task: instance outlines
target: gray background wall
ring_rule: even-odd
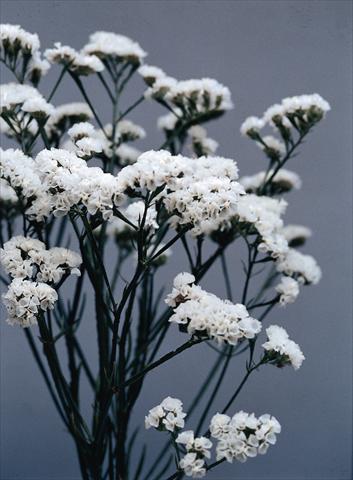
[[[302,154],[289,166],[302,176],[304,184],[300,193],[291,193],[286,221],[305,224],[313,228],[314,236],[305,250],[316,256],[325,273],[319,286],[303,289],[297,304],[275,312],[269,321],[283,324],[302,347],[307,358],[301,370],[266,368],[252,378],[234,407],[258,413],[271,412],[281,421],[283,428],[278,444],[265,456],[240,464],[222,466],[209,478],[222,479],[314,479],[347,480],[351,478],[351,346],[352,340],[351,317],[351,158],[351,52],[351,1],[15,1],[2,1],[1,21],[20,24],[29,31],[38,32],[44,48],[59,40],[78,48],[82,46],[91,32],[101,30],[120,32],[136,39],[149,54],[148,62],[163,67],[169,74],[182,78],[211,76],[230,86],[236,108],[209,128],[211,135],[220,142],[219,154],[237,159],[242,174],[254,173],[263,168],[263,160],[258,150],[238,133],[241,122],[248,114],[261,114],[265,108],[285,96],[317,91],[331,103],[332,111],[301,148]],[[2,479],[73,479],[78,477],[73,445],[60,423],[20,330],[1,324],[1,457]],[[168,394],[183,398],[186,406],[213,360],[211,349],[198,347],[148,377],[141,402],[135,408],[135,423],[142,423],[145,412]],[[162,140],[155,128],[155,118],[163,111],[147,103],[131,117],[146,127],[149,137],[140,147],[156,148]],[[216,407],[220,409],[242,375],[245,359],[241,358],[233,363],[225,386],[219,394]],[[160,280],[168,283],[186,262],[181,253],[176,250],[169,266],[162,271]],[[241,278],[238,251],[234,248],[228,255],[236,299]],[[70,82],[66,80],[53,103],[78,100],[79,94]],[[89,314],[85,320],[83,343],[90,356],[94,346],[94,323]],[[202,285],[218,294],[225,295],[218,266]],[[89,84],[103,118],[109,119],[109,112],[102,89]],[[150,444],[152,456],[162,437],[158,432],[142,432],[142,438]],[[179,344],[185,338],[173,330],[164,349]],[[58,71],[54,69],[44,84],[44,94],[48,91]],[[142,88],[142,82],[136,82],[128,98],[137,98]],[[1,82],[9,81],[5,73]]]

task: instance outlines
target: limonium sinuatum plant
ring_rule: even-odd
[[[233,105],[230,90],[213,78],[181,80],[169,76],[161,68],[145,64],[146,53],[138,43],[125,36],[103,31],[93,33],[80,51],[59,42],[41,53],[39,37],[15,25],[3,24],[0,31],[1,63],[11,72],[11,82],[1,85],[1,132],[8,138],[9,148],[1,150],[1,256],[4,309],[8,324],[21,329],[67,433],[75,443],[82,479],[117,480],[201,478],[224,462],[245,462],[258,455],[266,454],[282,430],[279,421],[270,413],[239,410],[236,401],[251,374],[265,368],[301,367],[305,355],[282,325],[271,325],[267,317],[277,307],[285,318],[284,307],[295,302],[303,287],[320,282],[321,271],[314,258],[300,250],[312,233],[305,225],[284,225],[288,193],[301,187],[301,178],[287,167],[303,142],[331,108],[318,93],[288,97],[267,109],[261,117],[250,116],[241,124],[240,133],[263,152],[264,162],[259,172],[241,176],[235,160],[217,155],[218,142],[208,136],[205,124],[224,115]],[[192,348],[196,357],[203,347],[215,361],[205,378],[193,384],[195,401],[184,404],[176,391],[168,391],[153,405],[147,405],[143,413],[133,407],[145,393],[144,384],[150,372],[167,363],[173,369],[173,358]],[[162,114],[156,123],[163,137],[162,145],[149,143],[145,129],[130,119],[147,102],[158,104]],[[220,397],[222,381],[233,364],[245,365],[244,376],[229,398]],[[205,287],[204,279],[217,263],[222,267],[225,289],[223,299]],[[237,244],[244,244],[247,256],[238,260],[244,271],[243,286],[229,270],[226,254],[235,255]],[[89,94],[85,84],[89,75],[102,90],[110,117],[103,119],[95,93]],[[77,102],[58,105],[55,98],[64,78],[70,80]],[[176,248],[180,256],[178,269],[159,291],[163,268]],[[96,329],[96,353],[91,352],[80,333],[84,324],[93,322]],[[49,72],[54,78],[52,90],[40,93],[41,78]],[[159,452],[147,447],[152,435],[163,436],[165,443]],[[176,345],[168,352],[164,346],[166,337]],[[149,147],[140,151],[134,144],[141,142]],[[135,99],[127,104],[127,90]]]

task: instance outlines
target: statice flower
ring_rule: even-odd
[[[289,277],[283,276],[279,284],[274,289],[280,294],[279,303],[284,306],[295,301],[299,294],[299,283],[294,279]]]
[[[0,178],[0,205],[3,206],[7,206],[16,205],[18,202],[18,197],[15,191],[4,178]]]
[[[202,157],[192,160],[181,155],[173,156],[167,151],[151,151],[143,153],[134,165],[125,167],[118,175],[120,189],[127,191],[141,191],[145,189],[153,191],[160,187],[163,203],[166,209],[171,216],[171,223],[174,227],[183,226],[191,229],[193,235],[210,232],[217,229],[235,215],[239,198],[243,193],[242,187],[234,180],[238,177],[236,163],[232,160],[219,157]]]
[[[173,323],[177,323],[182,331],[186,331],[189,334],[212,339],[219,344],[227,343],[225,344],[236,345],[240,340],[254,338],[261,330],[261,323],[250,316],[245,306],[241,304],[234,304],[226,300],[221,300],[215,295],[204,291],[201,287],[194,284],[195,279],[192,275],[183,273],[178,275],[175,279],[173,285],[173,291],[166,297],[166,303],[173,308],[174,312],[169,321]]]
[[[139,67],[138,72],[141,76],[147,85],[151,87],[158,79],[166,77],[166,75],[164,71],[158,67],[154,66],[146,65],[146,64]]]
[[[63,104],[55,108],[54,113],[49,118],[45,125],[45,131],[51,141],[55,140],[58,141],[64,134],[68,130],[76,123],[86,122],[94,117],[91,110],[87,104],[82,102],[74,102],[72,103]]]
[[[119,191],[117,178],[108,173],[104,173],[102,169],[98,167],[88,167],[85,161],[81,159],[73,153],[60,149],[56,149],[52,148],[51,150],[44,150],[39,153],[34,161],[42,183],[42,187],[49,197],[49,203],[50,209],[55,216],[62,216],[68,213],[73,206],[81,204],[85,206],[90,214],[93,215],[100,212],[105,220],[109,218],[113,215],[113,208],[121,203],[124,198],[122,191]]]
[[[281,432],[281,427],[276,418],[267,414],[261,416],[257,418],[254,413],[250,414],[243,411],[240,411],[232,417],[222,414],[217,413],[211,420],[210,427],[211,436],[218,440],[216,448],[216,455],[217,461],[224,459],[231,463],[235,460],[244,462],[249,458],[255,457],[259,454],[265,454],[270,446],[276,444],[276,435]]]
[[[123,167],[124,166],[130,165],[136,162],[138,158],[142,153],[140,150],[127,144],[123,143],[116,148],[116,156],[118,157],[119,161],[119,165]]]
[[[288,192],[294,189],[300,189],[302,184],[301,180],[298,174],[289,170],[283,168],[278,170],[272,179],[273,172],[275,171],[271,170],[267,172],[261,171],[251,176],[245,176],[240,178],[239,181],[244,187],[247,193],[255,193],[261,188],[263,184],[271,178],[271,189],[271,194],[279,194]]]
[[[89,42],[83,47],[83,53],[96,56],[103,60],[110,60],[116,62],[121,62],[130,63],[133,65],[140,65],[147,54],[140,46],[138,43],[125,36],[109,32],[99,31],[89,36]]]
[[[208,438],[203,436],[199,437],[195,437],[194,433],[191,429],[187,431],[180,432],[176,439],[176,443],[183,445],[188,453],[192,452],[196,453],[199,457],[210,458],[211,456],[210,450],[212,447],[212,442]]]
[[[201,458],[198,457],[197,453],[192,452],[187,454],[179,461],[179,466],[183,471],[186,476],[194,478],[203,478],[206,474],[205,461]]]
[[[204,156],[213,155],[216,151],[219,145],[214,139],[208,137],[206,129],[198,125],[194,125],[196,126],[191,127],[188,132],[191,138],[193,151],[195,152],[197,156]]]
[[[280,258],[288,252],[288,244],[284,236],[281,232],[283,226],[283,222],[281,216],[284,212],[287,206],[287,202],[264,196],[259,196],[252,194],[248,194],[240,198],[238,205],[238,212],[237,217],[239,221],[254,227],[255,231],[259,234],[261,240],[257,247],[260,252],[265,253],[269,253],[274,258]]]
[[[40,49],[40,42],[37,34],[33,34],[24,30],[21,26],[10,24],[0,24],[0,52],[5,56],[16,57],[20,53],[25,56],[32,55]]]
[[[281,157],[286,151],[285,144],[276,138],[270,135],[262,137],[261,141],[258,141],[257,144],[265,153],[270,159],[278,161]]]
[[[316,284],[320,281],[322,274],[321,270],[316,261],[312,256],[303,254],[295,249],[290,248],[284,257],[277,259],[276,265],[277,271],[294,278],[301,284]]]
[[[316,93],[309,95],[304,95],[289,97],[282,100],[281,104],[277,104],[270,107],[265,112],[262,119],[267,123],[273,125],[281,130],[283,126],[287,129],[294,127],[299,130],[304,130],[321,120],[330,109],[330,104],[318,94]]]
[[[54,305],[58,298],[57,293],[52,287],[44,283],[39,282],[35,282],[21,278],[15,278],[9,286],[7,292],[2,295],[3,301],[7,310],[8,316],[7,322],[11,325],[18,325],[24,328],[37,324],[37,317],[41,312],[53,309]]]
[[[66,144],[66,149],[75,152],[77,156],[86,160],[90,159],[94,154],[101,153],[105,147],[105,143],[104,139],[100,137],[98,132],[94,129],[93,125],[87,122],[80,122],[75,124],[68,130],[68,134],[72,142],[71,146]]]
[[[16,108],[19,107],[23,112],[28,113],[37,118],[44,117],[53,114],[54,110],[53,106],[46,102],[44,98],[35,87],[15,83],[1,84],[0,93],[0,112],[5,115],[14,113]]]
[[[145,428],[148,429],[152,427],[162,431],[168,430],[166,431],[174,432],[184,428],[184,418],[186,417],[186,413],[183,410],[183,405],[180,399],[173,398],[168,396],[158,405],[150,410],[147,416],[145,416]]]
[[[266,357],[269,362],[279,367],[283,367],[286,365],[292,365],[295,370],[298,370],[301,366],[305,358],[299,346],[294,341],[290,340],[288,334],[284,328],[276,325],[272,325],[265,329],[269,340],[262,345],[266,352]]]
[[[51,284],[56,284],[62,279],[64,275],[80,275],[79,267],[82,263],[82,259],[80,255],[66,248],[54,247],[48,250],[45,247],[44,243],[38,240],[21,236],[15,236],[5,243],[3,249],[0,249],[1,264],[6,272],[13,278],[20,278],[30,280],[34,280]]]
[[[240,130],[241,134],[245,136],[247,135],[251,138],[258,139],[259,137],[259,132],[265,125],[265,123],[263,119],[254,116],[250,116],[243,122],[240,128]]]
[[[308,238],[310,238],[312,234],[311,230],[307,227],[300,225],[287,225],[281,230],[288,243],[290,247],[296,247],[300,246],[304,244]]]
[[[171,133],[176,127],[177,123],[182,116],[182,112],[180,109],[176,108],[173,111],[159,117],[157,121],[157,127],[159,130],[163,130],[167,133]]]
[[[49,62],[55,64],[61,64],[67,67],[71,71],[77,75],[81,75],[85,76],[99,72],[104,71],[104,65],[97,56],[85,54],[77,51],[71,47],[63,45],[59,42],[56,42],[53,49],[47,49],[44,54]]]

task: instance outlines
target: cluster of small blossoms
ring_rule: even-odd
[[[299,294],[299,283],[294,279],[290,277],[283,276],[279,284],[275,288],[276,292],[280,294],[279,301],[280,305],[286,305],[292,303],[294,303]]]
[[[310,238],[312,234],[311,230],[307,227],[300,225],[290,225],[283,226],[282,232],[288,243],[289,247],[296,247],[300,246],[304,244],[308,238]]]
[[[290,340],[288,334],[284,328],[276,325],[271,325],[266,330],[268,341],[262,345],[266,352],[266,361],[275,365],[280,368],[286,365],[292,365],[295,370],[298,370],[301,366],[305,358],[299,346],[294,341]]]
[[[67,132],[71,140],[73,149],[77,156],[86,160],[90,159],[94,154],[101,153],[104,148],[104,141],[96,135],[97,133],[93,125],[87,122],[80,122],[74,124]]]
[[[8,313],[7,323],[11,325],[17,325],[26,328],[37,324],[37,317],[40,312],[49,310],[54,308],[54,305],[58,298],[57,292],[50,286],[45,283],[39,282],[35,282],[21,278],[15,278],[9,286],[7,292],[2,295],[3,301]]]
[[[219,146],[218,142],[213,139],[208,137],[206,129],[198,125],[194,125],[196,126],[191,127],[188,132],[192,142],[192,148],[194,152],[197,156],[208,156],[214,154]]]
[[[285,256],[277,259],[276,266],[277,271],[294,278],[301,284],[316,284],[320,281],[322,274],[321,270],[316,261],[311,255],[304,254],[290,247]]]
[[[260,131],[267,125],[272,126],[281,136],[286,144],[290,143],[294,140],[292,134],[293,128],[301,134],[307,133],[311,127],[321,120],[330,109],[329,103],[316,93],[309,95],[303,95],[290,97],[283,99],[281,103],[273,105],[266,110],[261,118],[253,116],[247,118],[241,126],[240,130],[242,134],[247,136],[259,143],[269,157],[273,160],[279,160],[280,156],[284,153],[282,145],[275,139],[267,137],[261,137]]]
[[[191,119],[205,115],[220,114],[227,110],[231,109],[233,106],[229,89],[217,81],[213,79],[208,78],[179,81],[172,77],[167,76],[160,68],[145,65],[139,69],[139,72],[149,87],[144,95],[148,98],[153,98],[159,101],[166,102],[172,109],[179,108],[184,118]]]
[[[198,156],[206,156],[211,155],[215,153],[218,147],[218,143],[213,139],[208,137],[206,129],[199,125],[195,125],[190,127],[187,132],[191,140],[191,146],[194,153]],[[159,117],[157,123],[157,128],[164,131],[167,136],[171,134],[176,127],[179,120],[182,116],[182,111],[177,108],[173,110],[175,111]]]
[[[85,76],[103,71],[105,67],[98,57],[92,55],[88,55],[83,52],[79,52],[69,46],[63,45],[59,42],[56,42],[53,49],[48,49],[43,53],[48,61],[53,64],[62,64],[70,71],[77,75]]]
[[[24,85],[16,83],[1,84],[0,93],[0,113],[7,118],[15,118],[16,123],[22,122],[27,123],[28,121],[28,115],[25,122],[17,117],[20,112],[27,114],[39,121],[45,119],[54,113],[54,107],[46,101],[36,88],[28,85]]]
[[[175,432],[183,428],[185,424],[184,418],[186,417],[186,413],[183,410],[183,405],[181,400],[167,396],[161,403],[150,410],[145,418],[145,428],[148,429],[152,427],[161,431],[166,431]]]
[[[210,432],[212,437],[218,440],[216,448],[216,457],[217,461],[224,459],[231,463],[235,460],[244,462],[249,458],[255,457],[259,454],[265,454],[270,446],[276,444],[276,435],[281,432],[281,427],[276,418],[267,414],[263,415],[257,418],[254,413],[250,414],[243,411],[238,411],[233,417],[223,414],[216,413],[211,420],[210,427]]]
[[[0,250],[1,264],[6,272],[13,278],[21,278],[29,280],[35,280],[52,284],[56,284],[62,279],[64,275],[80,275],[79,267],[82,263],[82,259],[80,255],[66,248],[56,247],[47,250],[44,243],[36,239],[28,238],[21,236],[15,236],[4,244],[4,248]]]
[[[239,181],[244,187],[247,193],[256,193],[263,186],[265,182],[271,180],[271,195],[289,192],[293,189],[300,189],[302,184],[301,180],[298,174],[289,170],[283,168],[278,170],[274,175],[274,170],[270,170],[267,172],[261,171],[254,175],[241,177]]]
[[[24,77],[28,78],[30,82],[36,86],[39,82],[42,76],[46,74],[50,67],[49,63],[41,58],[41,54],[39,50],[40,46],[40,42],[37,34],[33,34],[26,31],[18,25],[6,24],[0,24],[0,54],[4,61],[16,72],[16,70]]]
[[[0,178],[0,206],[6,208],[17,204],[19,199],[15,191],[8,183],[4,178]]]
[[[40,198],[42,195],[42,186],[38,175],[35,170],[35,162],[31,157],[27,156],[20,150],[9,149],[5,150],[0,149],[0,176],[9,186],[29,200],[36,198]]]
[[[260,236],[261,240],[258,246],[258,251],[265,253],[270,253],[273,258],[282,258],[288,251],[288,243],[281,231],[283,226],[283,222],[281,216],[285,211],[287,204],[283,199],[279,200],[265,196],[258,196],[254,194],[248,194],[240,198],[238,205],[238,210],[237,217],[239,221],[252,225]]]
[[[129,190],[133,192],[145,190],[153,191],[159,188],[161,189],[160,197],[168,213],[172,216],[170,220],[173,227],[182,226],[190,228],[193,235],[198,235],[202,233],[209,233],[217,229],[236,214],[238,199],[245,192],[236,180],[238,176],[236,164],[233,160],[216,157],[201,157],[197,159],[190,159],[181,155],[173,156],[167,151],[149,151],[142,154],[134,165],[128,166],[121,170],[118,176],[121,191]]]
[[[7,291],[2,297],[9,316],[8,323],[12,325],[19,325],[24,328],[36,324],[38,313],[54,308],[54,305],[58,298],[57,293],[53,286],[58,284],[63,277],[71,274],[80,275],[79,265],[83,262],[80,255],[68,249],[56,247],[47,250],[44,243],[38,240],[21,236],[15,236],[8,241],[0,251],[1,264],[5,271],[12,279]]]
[[[113,208],[121,203],[124,197],[123,193],[119,191],[117,178],[108,173],[104,173],[102,169],[98,167],[88,167],[85,161],[74,154],[65,150],[52,148],[51,150],[44,150],[39,153],[35,160],[36,167],[43,189],[46,193],[48,198],[48,212],[52,213],[56,216],[62,216],[68,213],[72,206],[83,204],[87,209],[88,213],[94,215],[99,212],[106,219],[110,218],[113,214]],[[36,213],[32,205],[32,214]]]
[[[184,446],[186,453],[183,458],[179,462],[179,468],[181,468],[186,476],[196,478],[200,478],[206,475],[206,471],[205,458],[209,459],[211,455],[210,449],[212,448],[212,443],[208,438],[203,436],[199,437],[195,437],[193,430],[188,430],[180,433],[176,439],[177,444]]]
[[[92,111],[86,103],[78,102],[72,102],[74,103],[63,104],[55,108],[54,112],[49,117],[45,125],[45,130],[50,142],[58,145],[61,138],[74,124],[87,121],[93,118]]]
[[[82,51],[84,54],[93,55],[104,61],[108,61],[116,63],[121,63],[130,64],[136,66],[140,65],[147,54],[140,46],[138,43],[125,36],[113,33],[111,32],[99,31],[90,35],[88,43],[84,47]]]
[[[173,308],[174,312],[169,321],[173,323],[177,323],[182,331],[186,331],[191,335],[201,336],[212,339],[219,344],[225,343],[231,345],[236,345],[240,340],[254,338],[261,330],[261,323],[250,316],[245,306],[241,304],[233,304],[229,301],[220,299],[215,295],[205,291],[199,286],[195,284],[195,277],[188,273],[181,273],[175,277],[172,291],[165,300],[168,305]]]

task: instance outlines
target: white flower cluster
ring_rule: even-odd
[[[15,59],[17,64],[20,54],[22,57],[22,63],[23,70],[21,74],[25,73],[31,82],[36,85],[42,76],[46,74],[50,67],[49,63],[41,58],[41,54],[39,50],[40,46],[40,42],[37,34],[33,34],[26,31],[18,25],[6,24],[0,24],[0,53],[5,62],[9,60],[9,63]]]
[[[299,346],[294,341],[290,340],[288,334],[284,328],[276,325],[271,325],[265,330],[269,340],[262,345],[267,353],[267,359],[272,363],[279,367],[282,367],[286,365],[292,365],[295,370],[298,370],[302,364],[305,358]]]
[[[282,232],[288,243],[290,247],[300,246],[304,244],[308,238],[310,238],[312,234],[311,230],[307,227],[300,225],[290,225],[283,226]]]
[[[322,274],[321,270],[316,261],[312,256],[303,254],[295,249],[290,248],[285,256],[276,260],[276,267],[277,271],[294,278],[301,284],[316,284],[320,281]]]
[[[79,158],[73,153],[58,149],[42,150],[37,156],[35,160],[36,167],[42,184],[42,188],[46,193],[48,205],[48,213],[53,212],[55,216],[61,216],[67,214],[73,205],[83,204],[87,209],[89,213],[93,215],[100,211],[104,219],[110,218],[113,213],[113,207],[119,205],[123,198],[122,192],[119,192],[117,178],[108,173],[104,173],[102,169],[98,167],[88,167],[85,161]],[[35,210],[32,205],[32,213],[35,214]]]
[[[79,52],[69,46],[63,45],[59,42],[56,42],[53,49],[47,49],[44,54],[48,61],[53,64],[61,64],[67,67],[71,71],[77,75],[81,75],[85,76],[99,72],[104,71],[104,66],[100,59],[97,56],[85,54],[83,51]]]
[[[281,230],[283,226],[283,222],[281,216],[285,211],[287,204],[283,199],[279,200],[265,196],[258,196],[254,194],[248,194],[240,198],[238,205],[238,218],[240,222],[245,222],[253,225],[257,231],[261,238],[261,242],[257,247],[259,251],[264,253],[269,252],[273,258],[280,258],[288,252],[288,244]]]
[[[258,418],[253,414],[250,414],[243,411],[240,411],[232,417],[222,414],[217,413],[211,420],[210,427],[211,436],[218,440],[216,448],[216,455],[217,461],[224,459],[232,464],[234,459],[244,463],[249,458],[255,457],[259,454],[265,454],[270,446],[276,444],[276,434],[281,433],[281,426],[276,418],[267,414],[263,415]]]
[[[72,126],[76,123],[85,122],[93,118],[93,115],[91,110],[87,104],[82,102],[71,102],[73,103],[63,104],[55,108],[55,110],[46,123],[45,128],[46,133],[51,141],[55,138],[58,139]]]
[[[183,410],[183,405],[180,399],[174,398],[168,396],[158,405],[150,410],[149,411],[147,416],[145,416],[145,428],[148,429],[152,427],[161,430],[166,430],[172,432],[174,432],[180,429],[184,428],[184,418],[186,417],[186,413]]]
[[[64,275],[80,275],[79,267],[82,262],[81,256],[75,252],[65,248],[55,247],[47,250],[44,243],[36,239],[28,238],[21,236],[15,236],[4,244],[4,248],[0,250],[1,263],[4,269],[11,277],[35,280],[52,284],[58,283]]]
[[[300,189],[302,184],[301,180],[298,174],[289,170],[283,168],[279,169],[271,180],[271,192],[274,194],[287,192],[293,189]],[[247,193],[256,193],[261,186],[267,181],[271,178],[274,172],[272,169],[267,172],[261,171],[251,176],[245,176],[240,178],[239,181],[244,187]]]
[[[173,156],[168,151],[149,151],[142,154],[134,165],[125,167],[118,175],[119,184],[122,191],[129,189],[133,191],[147,189],[152,191],[160,187],[164,190],[161,194],[165,208],[172,215],[171,222],[173,226],[190,226],[193,235],[210,232],[217,229],[235,215],[239,198],[244,192],[240,184],[235,181],[238,175],[236,164],[233,160],[217,157],[201,157],[197,159],[190,159],[181,155]]]
[[[273,136],[269,135],[266,136],[262,137],[262,141],[261,142],[257,142],[257,145],[271,157],[275,159],[277,159],[286,152],[285,144]]]
[[[0,112],[5,115],[8,114],[18,113],[17,109],[18,106],[21,111],[32,116],[37,119],[43,119],[54,113],[54,107],[46,101],[36,88],[28,85],[24,85],[16,83],[8,83],[0,86]]]
[[[18,197],[15,191],[4,178],[0,178],[0,205],[14,205],[18,203]]]
[[[37,324],[37,315],[42,311],[53,309],[54,305],[58,298],[57,293],[54,289],[45,283],[35,282],[21,278],[15,278],[11,283],[6,293],[1,296],[9,316],[7,322],[11,325],[18,325],[24,328]]]
[[[95,129],[93,125],[87,122],[80,122],[74,124],[67,132],[72,142],[73,150],[77,156],[86,160],[90,159],[95,153],[100,153],[103,151],[105,144],[104,139],[99,138]]]
[[[180,433],[176,439],[176,443],[184,446],[187,454],[179,461],[179,466],[184,472],[186,476],[197,478],[203,477],[206,473],[205,463],[204,459],[211,457],[210,449],[212,448],[212,442],[206,437],[195,437],[194,433],[191,429]]]
[[[235,345],[240,341],[246,338],[250,339],[255,337],[261,330],[261,323],[250,316],[245,306],[241,304],[233,304],[226,300],[222,300],[213,294],[206,292],[199,286],[195,285],[195,277],[187,273],[181,273],[175,277],[173,284],[173,290],[167,297],[165,301],[175,311],[168,321],[179,324],[182,329],[192,335],[204,336],[213,340],[220,344],[227,343],[225,344]]]
[[[90,35],[88,43],[83,48],[83,53],[96,56],[103,60],[110,60],[114,62],[121,62],[130,63],[134,65],[138,65],[142,63],[143,59],[147,54],[140,46],[138,43],[125,36],[113,33],[111,32],[99,31]]]
[[[12,325],[18,324],[23,327],[28,327],[37,323],[37,317],[41,310],[52,309],[58,298],[57,293],[53,287],[66,275],[80,275],[79,265],[83,262],[80,255],[68,249],[56,247],[47,250],[44,243],[38,240],[21,236],[15,236],[8,241],[0,251],[1,264],[7,274],[13,278],[6,293],[2,296],[9,315],[8,322]]]
[[[196,126],[191,127],[188,132],[191,138],[193,150],[199,156],[207,156],[211,155],[215,153],[219,145],[214,139],[208,137],[206,129],[198,125],[194,125]]]
[[[292,303],[294,303],[299,294],[299,283],[294,279],[290,277],[283,276],[279,284],[274,288],[280,295],[279,302],[282,306]]]
[[[217,112],[221,113],[233,107],[230,90],[215,79],[207,78],[179,81],[172,77],[167,76],[162,70],[157,67],[146,66],[140,68],[139,72],[149,86],[145,94],[146,98],[152,98],[166,102],[173,108],[178,108],[186,118],[191,118]]]
[[[35,163],[33,159],[27,156],[20,150],[9,149],[5,150],[0,149],[0,175],[13,189],[17,190],[25,197],[30,200],[33,198],[40,198],[42,195],[42,186],[39,177],[35,172]]]
[[[295,128],[300,131],[305,131],[308,127],[321,120],[330,109],[329,103],[316,93],[309,95],[303,95],[284,98],[281,103],[273,105],[265,111],[262,118],[253,116],[246,119],[241,126],[240,130],[243,135],[247,135],[251,138],[257,141],[259,140],[259,133],[266,125],[270,125],[279,129],[282,135],[285,129]]]

